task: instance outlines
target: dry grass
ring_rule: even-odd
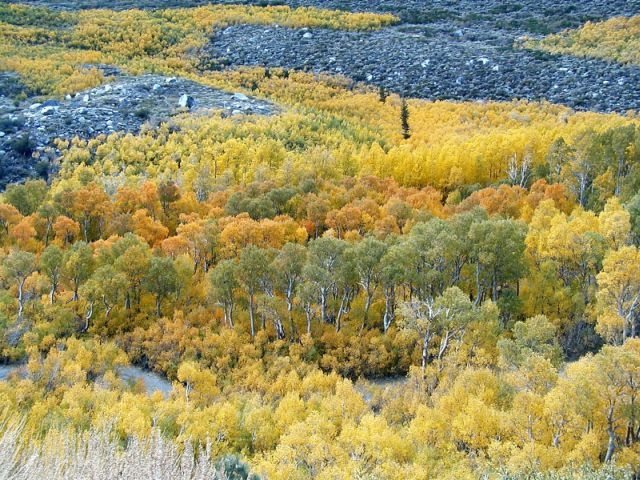
[[[57,433],[50,433],[41,446],[36,447],[21,443],[21,424],[9,421],[4,427],[0,439],[0,480],[110,480],[114,479],[129,480],[151,479],[156,480],[224,480],[231,478],[246,478],[246,475],[228,475],[210,459],[209,451],[205,448],[196,452],[189,444],[183,449],[166,439],[156,430],[146,439],[131,439],[124,449],[111,439],[110,434],[93,431],[80,435]]]

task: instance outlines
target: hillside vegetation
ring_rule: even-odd
[[[0,8],[0,69],[16,71],[36,93],[62,95],[98,85],[105,80],[92,64],[120,65],[133,73],[149,72],[174,73],[193,72],[198,51],[206,42],[213,29],[234,23],[278,25],[285,27],[315,27],[362,30],[379,28],[396,22],[398,18],[387,14],[351,13],[310,8],[231,6],[208,6],[190,9],[109,11],[105,10],[88,10],[77,12],[56,12],[42,8],[3,4]]]
[[[589,22],[577,29],[565,31],[547,36],[540,40],[528,40],[524,43],[525,47],[557,54],[565,54],[610,60],[625,64],[640,65],[640,16],[631,17],[617,17],[601,22]]]
[[[209,7],[182,10],[66,13],[10,6],[2,8],[0,69],[16,70],[29,87],[44,95],[59,95],[107,81],[92,64],[112,63],[130,72],[160,72],[268,99],[281,107],[273,116],[181,113],[158,125],[148,122],[139,133],[116,133],[89,138],[58,139],[50,148],[57,158],[51,177],[8,186],[0,198],[0,360],[24,366],[0,384],[0,403],[5,408],[0,445],[0,478],[38,478],[55,467],[58,477],[96,467],[95,478],[115,464],[141,477],[155,464],[157,478],[225,478],[306,479],[625,479],[640,475],[640,130],[636,116],[575,111],[546,103],[511,102],[459,103],[412,100],[358,85],[348,79],[266,68],[213,71],[198,64],[194,54],[209,29],[229,21],[322,23],[333,28],[369,28],[392,22],[394,18],[285,8]],[[124,382],[117,372],[130,363],[164,374],[174,386],[170,395],[148,394],[140,383]]]

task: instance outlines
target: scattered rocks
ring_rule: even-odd
[[[158,124],[186,110],[195,115],[206,115],[214,111],[222,111],[223,115],[253,114],[270,115],[278,111],[276,105],[240,94],[232,94],[181,78],[147,75],[136,77],[119,75],[109,84],[68,96],[63,100],[48,100],[37,103],[33,97],[17,103],[0,91],[0,191],[7,184],[35,175],[37,163],[51,161],[57,152],[51,148],[54,138],[87,138],[121,131],[137,133],[144,123]]]
[[[582,110],[613,111],[622,112],[632,109],[640,109],[640,89],[629,86],[640,86],[640,68],[624,66],[604,61],[566,56],[556,56],[513,48],[514,35],[503,31],[468,27],[463,38],[451,37],[452,28],[448,21],[428,26],[399,26],[372,32],[351,32],[317,29],[311,31],[313,38],[307,41],[300,41],[300,30],[259,26],[231,26],[214,34],[208,48],[211,63],[224,63],[231,66],[249,65],[258,66],[266,65],[308,71],[345,75],[356,81],[368,82],[408,96],[435,99],[472,100],[509,100],[516,98],[535,100],[544,99]]]
[[[185,94],[183,94],[180,98],[178,102],[178,105],[182,108],[192,109],[195,105],[195,101],[194,98],[189,95]]]
[[[628,16],[638,12],[640,8],[637,0],[570,0],[560,2],[556,0],[432,0],[356,0],[142,0],[111,0],[107,6],[111,9],[189,7],[208,4],[222,4],[287,5],[293,7],[314,7],[358,12],[367,11],[396,14],[404,23],[419,24],[430,24],[446,21],[455,27],[450,33],[454,37],[462,37],[468,34],[466,30],[467,25],[480,24],[492,29],[516,30],[531,33],[545,33],[578,26],[588,20],[595,20],[621,15]],[[21,0],[21,3],[67,9],[105,8],[105,2],[98,0]]]

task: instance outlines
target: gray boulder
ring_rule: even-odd
[[[185,94],[183,94],[180,98],[178,102],[178,104],[181,108],[185,108],[192,109],[195,104],[195,100],[192,96]]]

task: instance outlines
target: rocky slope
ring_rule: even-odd
[[[621,112],[640,108],[640,69],[596,60],[589,60],[566,56],[555,56],[513,48],[515,37],[500,30],[484,29],[478,26],[459,28],[446,21],[428,26],[399,26],[372,32],[349,32],[326,30],[311,30],[256,26],[232,26],[215,34],[208,49],[212,61],[228,66],[251,65],[266,65],[345,75],[357,81],[369,82],[408,96],[436,99],[475,100],[543,99],[581,109]]]
[[[580,1],[572,0],[559,2],[554,0],[428,0],[279,0],[111,0],[107,7],[113,9],[187,7],[212,3],[221,4],[286,5],[293,7],[310,6],[321,8],[355,11],[370,11],[396,14],[406,23],[431,23],[446,20],[460,25],[483,23],[491,27],[540,33],[555,31],[564,28],[576,27],[588,20],[595,20],[617,15],[631,15],[640,11],[640,0],[588,0]],[[89,8],[104,8],[106,5],[98,0],[21,0],[22,3],[68,9]]]
[[[374,2],[363,0],[247,0],[243,1],[167,0],[113,0],[108,8],[139,8],[182,7],[212,3],[284,4],[294,7],[310,6],[358,11],[393,12],[403,20],[400,25],[373,32],[352,32],[237,25],[215,32],[203,55],[203,65],[229,67],[245,65],[274,66],[343,75],[409,96],[434,99],[477,100],[508,100],[519,98],[563,103],[578,109],[621,112],[640,108],[640,69],[601,61],[543,54],[520,49],[515,46],[523,35],[537,35],[579,25],[584,21],[640,13],[640,0],[594,0],[558,2],[553,0],[430,0],[381,0]],[[6,183],[37,174],[45,174],[55,153],[46,150],[53,138],[89,137],[115,131],[137,132],[145,122],[159,122],[181,112],[223,108],[229,114],[236,112],[268,114],[275,110],[274,105],[224,93],[184,80],[150,76],[131,78],[112,71],[116,79],[113,83],[58,101],[40,102],[32,98],[15,104],[15,99],[22,87],[14,75],[0,73],[0,191]],[[106,6],[96,0],[22,0],[26,3],[61,8],[88,8]]]
[[[106,74],[115,76],[113,82],[93,89],[78,93],[61,101],[51,100],[40,102],[33,98],[17,103],[13,100],[16,92],[21,90],[16,76],[5,74],[0,78],[0,190],[8,183],[36,174],[45,175],[55,152],[49,148],[55,138],[88,138],[120,131],[127,132],[137,132],[144,123],[158,124],[179,113],[206,114],[213,110],[222,111],[222,115],[251,114],[273,114],[277,107],[267,102],[207,87],[189,80],[151,75],[135,77],[120,75],[117,70],[106,68]]]

